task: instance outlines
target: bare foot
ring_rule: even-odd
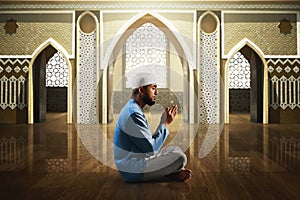
[[[184,181],[188,179],[191,179],[191,175],[192,171],[189,169],[182,169],[181,171],[177,173],[173,173],[167,176],[167,177],[172,179],[175,180],[180,181]]]

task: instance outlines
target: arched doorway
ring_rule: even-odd
[[[66,57],[67,53],[57,42],[52,39],[49,39],[39,46],[33,54],[32,59],[29,65],[28,92],[28,123],[31,124],[46,121],[47,105],[46,73],[46,67],[53,64],[52,68],[53,72],[49,76],[49,73],[47,77],[57,84],[59,82],[64,82],[63,94],[65,100],[63,100],[65,107],[62,112],[67,112],[67,117],[66,121],[71,124],[72,120],[72,70],[70,62]],[[53,102],[57,104],[57,99],[54,98]],[[62,65],[64,65],[64,70],[61,69]],[[52,83],[52,86],[56,86],[55,83]],[[64,77],[63,80],[60,80],[62,76]],[[57,87],[62,87],[60,85]]]
[[[261,60],[253,50],[246,45],[238,52],[234,56],[231,60],[228,71],[229,71],[229,114],[238,113],[250,113],[250,121],[254,122],[258,122],[262,123],[263,117],[263,69]]]
[[[224,82],[225,84],[225,95],[224,99],[225,103],[225,123],[229,123],[229,98],[228,67],[232,59],[236,53],[240,51],[242,53],[252,66],[250,70],[253,76],[250,79],[253,88],[250,92],[250,96],[251,101],[250,105],[251,121],[259,123],[267,124],[269,120],[268,111],[269,113],[268,104],[268,72],[267,68],[268,66],[266,60],[264,59],[264,55],[260,48],[251,41],[246,38],[241,41],[230,51],[228,55],[229,55],[228,59],[225,64]]]

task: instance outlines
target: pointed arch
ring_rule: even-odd
[[[264,57],[266,57],[265,56],[262,50],[253,42],[247,38],[244,38],[231,49],[228,54],[228,58],[225,64],[224,77],[224,81],[225,91],[224,98],[225,104],[224,109],[225,116],[224,114],[225,120],[224,118],[225,123],[229,123],[229,98],[228,77],[228,69],[230,62],[234,55],[244,47],[247,46],[255,52],[261,60],[263,64],[263,124],[268,124],[269,119],[268,118],[268,72],[267,67],[268,69],[267,63]]]
[[[228,53],[228,58],[232,58],[237,52],[245,46],[247,45],[258,54],[259,57],[266,62],[264,58],[265,56],[262,50],[253,42],[247,38],[245,38],[242,40],[233,47]]]
[[[103,46],[103,41],[101,41],[102,45],[101,46],[101,57],[103,61],[101,64],[101,69],[104,70],[112,61],[114,55],[117,55],[126,40],[131,34],[134,30],[134,29],[147,22],[150,22],[164,31],[165,33],[173,43],[176,49],[183,57],[189,64],[190,68],[195,69],[195,64],[193,60],[190,52],[186,43],[181,35],[177,29],[165,18],[159,14],[155,12],[141,12],[133,17],[125,23],[123,27],[119,30],[115,37],[111,41],[109,46],[107,49],[105,56],[103,56],[104,51]]]
[[[36,59],[40,54],[43,50],[50,46],[61,52],[61,53],[65,59],[68,67],[68,79],[67,110],[67,122],[70,123],[72,122],[72,66],[68,58],[68,54],[66,50],[56,41],[52,38],[49,38],[38,47],[33,53],[31,57],[32,57],[29,65],[28,88],[28,124],[33,124],[34,122],[34,103],[33,78],[33,66]]]
[[[121,50],[127,39],[132,33],[135,29],[145,23],[149,22],[161,29],[172,43],[174,46],[177,53],[180,57],[182,64],[183,68],[187,68],[187,76],[190,84],[188,93],[186,96],[189,96],[188,101],[189,110],[188,117],[190,123],[194,123],[194,94],[190,88],[194,88],[194,78],[193,69],[195,69],[195,63],[192,58],[191,53],[187,45],[182,36],[172,24],[165,18],[159,14],[155,12],[142,12],[129,19],[124,25],[118,32],[114,38],[112,38],[104,56],[104,41],[101,41],[100,51],[101,53],[101,70],[103,70],[102,79],[103,82],[102,87],[102,105],[102,123],[107,123],[107,99],[105,99],[108,95],[108,89],[106,86],[105,82],[107,78],[107,68],[112,65],[115,59],[118,55]]]

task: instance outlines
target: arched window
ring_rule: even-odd
[[[58,52],[54,54],[52,58],[51,57],[46,65],[46,87],[68,87],[68,67],[66,61],[60,52]]]
[[[244,57],[244,55],[239,52],[237,52],[233,57],[230,62],[228,72],[228,83],[229,89],[250,89],[250,64],[248,60]]]
[[[158,86],[162,88],[167,88],[166,73],[166,56],[167,40],[164,32],[157,27],[151,23],[145,23],[134,31],[131,36],[127,39],[126,44],[126,66],[125,73],[127,79],[127,74],[132,70],[141,66],[148,66],[148,70],[157,74],[158,78]],[[126,87],[130,87],[128,81],[126,81]]]

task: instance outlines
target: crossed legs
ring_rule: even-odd
[[[157,154],[147,159],[147,163],[145,169],[144,168],[143,181],[145,181],[154,180],[164,178],[169,178],[178,181],[184,181],[191,178],[191,170],[187,169],[184,168],[187,162],[187,160],[186,156],[182,150],[177,146],[169,146]]]

